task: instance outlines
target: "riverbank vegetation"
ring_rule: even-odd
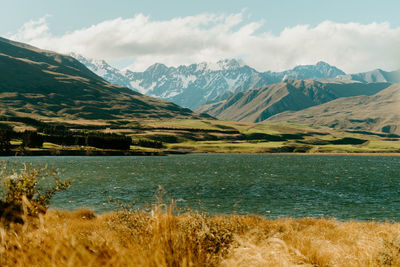
[[[400,266],[400,223],[343,221],[323,218],[304,218],[300,219],[284,218],[272,220],[256,215],[210,215],[195,211],[179,209],[174,201],[167,198],[161,189],[152,202],[147,208],[135,209],[121,204],[122,210],[98,215],[91,210],[83,209],[75,211],[48,210],[49,201],[55,193],[69,188],[70,184],[68,180],[61,181],[55,177],[42,181],[42,177],[51,178],[54,173],[46,168],[36,169],[30,165],[16,164],[11,168],[3,164],[2,180],[0,234],[0,266],[347,266]]]
[[[236,215],[212,216],[191,212],[178,215],[174,212],[174,207],[158,204],[149,211],[123,211],[99,215],[87,210],[79,210],[74,212],[50,210],[36,218],[32,217],[20,224],[0,225],[0,266],[345,266],[400,266],[400,254],[399,223],[356,222],[354,221],[340,222],[333,219],[315,219],[311,218],[293,219],[288,218],[271,220],[256,216],[240,216]]]
[[[303,125],[280,123],[257,123],[231,122],[215,120],[151,120],[129,121],[88,121],[80,120],[70,121],[60,120],[44,121],[39,119],[15,117],[0,117],[0,154],[5,155],[148,155],[159,155],[179,153],[400,153],[400,136],[391,134],[356,131],[340,131],[329,128],[313,128]]]

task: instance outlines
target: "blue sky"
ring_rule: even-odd
[[[194,1],[183,0],[155,1],[139,1],[117,0],[112,1],[74,0],[1,0],[0,22],[0,35],[49,49],[65,53],[72,51],[96,58],[104,58],[119,68],[129,66],[140,71],[156,60],[169,65],[188,64],[195,61],[214,61],[227,57],[241,58],[247,63],[260,70],[281,70],[299,64],[312,64],[322,59],[343,68],[348,72],[363,71],[374,66],[389,69],[397,68],[397,59],[398,55],[396,50],[398,30],[400,26],[400,2],[393,0],[336,1],[320,0],[274,0],[258,1],[250,0],[212,1],[208,0]],[[169,28],[176,43],[163,33]],[[106,38],[100,38],[101,32],[105,36],[109,35],[113,42],[108,44]],[[338,38],[330,40],[328,47],[324,36],[335,37],[336,33]],[[363,42],[370,42],[369,46],[356,47]],[[376,38],[387,38],[389,43],[383,43]],[[144,38],[133,37],[134,32],[142,34]],[[219,37],[223,36],[226,40],[225,44]],[[345,61],[350,59],[355,62],[351,64]],[[141,25],[146,31],[140,33]],[[354,35],[354,39],[350,39],[349,35]],[[343,42],[350,43],[346,47]],[[321,46],[327,47],[324,51]],[[126,26],[125,31],[120,30]]]
[[[105,20],[120,17],[128,18],[138,13],[142,13],[156,19],[169,19],[180,16],[190,16],[205,12],[214,13],[237,13],[246,9],[253,20],[266,20],[265,30],[278,33],[286,27],[301,24],[316,25],[325,20],[329,20],[341,23],[356,22],[365,24],[373,22],[389,22],[393,26],[400,26],[400,1],[396,0],[266,0],[232,0],[228,1],[208,0],[191,1],[187,0],[149,0],[145,1],[119,0],[110,1],[98,0],[1,0],[2,8],[0,12],[2,22],[0,26],[0,34],[4,35],[10,32],[15,32],[21,25],[30,20],[40,18],[47,14],[52,16],[49,20],[52,25],[52,31],[59,34],[95,24]]]

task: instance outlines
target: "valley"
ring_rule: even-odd
[[[181,120],[168,120],[100,121],[64,121],[58,120],[43,122],[32,119],[11,118],[1,123],[3,139],[6,145],[2,146],[2,155],[148,155],[157,155],[199,153],[350,153],[400,153],[400,136],[393,134],[380,134],[368,132],[333,130],[327,127],[309,127],[305,125],[290,123],[250,123],[214,120],[197,120],[193,119]],[[40,145],[24,145],[24,130],[28,130],[38,134],[41,141]],[[110,146],[105,146],[103,141],[97,145],[87,138],[96,138],[102,140],[110,140]]]
[[[319,0],[299,1],[159,1],[3,0],[1,4],[0,45],[0,267],[53,266],[249,267],[266,266],[331,267],[400,266],[400,52],[400,1],[323,1]]]
[[[293,80],[288,77],[306,78],[311,77],[344,77],[338,69],[321,62],[313,66],[299,66],[290,71],[273,74],[284,81],[261,87],[238,92],[227,99],[200,107],[195,112],[164,100],[160,100],[108,82],[96,75],[72,57],[59,54],[1,38],[0,43],[0,59],[1,154],[6,155],[154,155],[197,153],[400,153],[400,130],[398,113],[399,87],[383,80],[373,83],[333,81]],[[219,62],[210,69],[211,65],[203,64],[202,69],[211,75],[242,75],[243,68],[251,73],[255,72],[233,60]],[[159,64],[150,67],[148,72],[177,71]],[[199,70],[199,66],[190,65],[189,69]],[[384,77],[396,77],[393,73]],[[226,88],[219,93],[226,94]],[[177,69],[184,70],[183,66]]]

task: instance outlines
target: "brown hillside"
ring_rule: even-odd
[[[326,126],[341,129],[349,129],[400,134],[400,84],[395,84],[372,96],[358,96],[338,99],[322,105],[313,107],[297,112],[288,112],[282,113],[270,118],[268,121],[282,121],[293,122],[317,126]]]
[[[200,117],[189,110],[178,106],[172,103],[145,96],[126,88],[111,84],[97,76],[76,60],[71,57],[40,49],[24,44],[0,38],[0,101],[1,115],[33,116],[38,117],[57,117],[73,119],[124,119],[147,118],[195,118]]]
[[[287,81],[252,90],[245,91],[238,93],[227,100],[203,106],[196,110],[199,112],[205,112],[220,119],[227,120],[254,122],[258,122],[263,121],[274,115],[287,111],[296,111],[304,109],[334,100],[338,98],[361,95],[372,95],[389,86],[389,83],[378,83],[370,84],[334,82],[326,83],[310,80],[306,81],[298,80],[289,80]]]

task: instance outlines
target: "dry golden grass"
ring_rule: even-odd
[[[192,212],[175,216],[174,207],[159,204],[150,212],[139,211],[131,212],[126,211],[97,215],[88,210],[80,210],[73,212],[51,210],[37,218],[27,219],[25,224],[3,224],[0,228],[0,266],[7,266],[347,266],[400,266],[400,256],[399,223],[357,222],[353,221],[341,222],[331,219],[315,219],[309,218],[268,220],[262,217],[233,215],[225,216],[207,216]]]

